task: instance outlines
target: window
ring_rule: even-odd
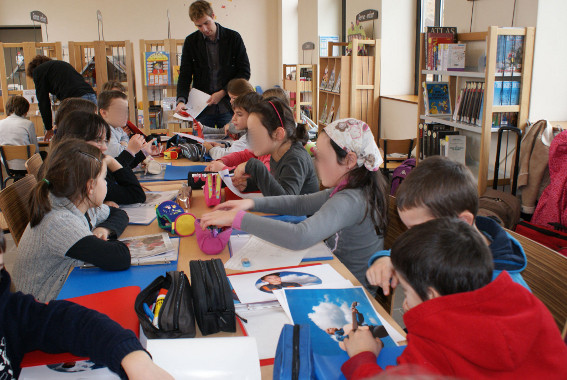
[[[428,26],[443,26],[443,4],[444,0],[420,0],[421,6],[417,6],[416,25],[415,54],[415,78],[414,93],[416,96],[420,87],[419,80],[419,66],[420,48],[419,44],[420,38],[420,33],[424,33]]]

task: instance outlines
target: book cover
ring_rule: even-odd
[[[429,127],[427,123],[424,123],[423,128],[422,140],[421,144],[421,148],[424,160],[427,156],[428,150],[427,142],[428,142],[427,138],[427,134],[428,130]]]
[[[466,142],[466,136],[462,135],[449,135],[445,137],[446,145],[446,157],[447,157],[455,161],[460,163],[465,164]]]
[[[495,81],[494,84],[494,88],[493,105],[502,105],[502,96],[503,82],[501,81]]]
[[[327,112],[327,103],[325,103],[324,106],[323,110],[320,117],[320,120],[318,120],[322,123],[324,123],[326,122]]]
[[[336,93],[340,93],[341,79],[341,74],[339,70],[339,72],[334,86],[332,90],[332,91]]]
[[[452,115],[451,108],[450,96],[449,91],[449,86],[448,82],[425,82],[425,84],[427,103],[426,114],[429,115],[443,116],[444,115]]]
[[[511,105],[512,87],[512,82],[510,81],[504,81],[502,85],[502,97],[501,104],[504,105]]]
[[[331,108],[330,106],[329,111],[326,119],[326,123],[327,125],[331,123],[333,119],[334,113],[334,104],[335,100],[334,98],[331,104]]]
[[[460,107],[458,111],[458,116],[457,121],[463,121],[463,116],[465,112],[466,108],[470,95],[470,82],[466,82],[465,84],[463,98]]]
[[[165,86],[170,84],[170,56],[168,52],[163,52],[145,52],[145,68],[146,86]]]
[[[484,95],[485,87],[485,83],[481,83],[481,95],[479,103],[479,106],[476,119],[475,124],[480,127],[482,126],[483,114]]]
[[[330,75],[329,80],[326,86],[326,90],[328,91],[332,91],[335,83],[335,67],[333,67],[333,68]]]
[[[458,120],[458,113],[460,109],[462,101],[464,94],[464,89],[461,89],[459,94],[455,105],[455,109],[453,115],[453,120],[456,121]]]
[[[519,105],[520,97],[520,91],[521,83],[517,81],[513,81],[515,82],[512,82],[511,99],[511,104],[514,105]]]
[[[427,27],[427,31],[425,36],[427,41],[426,60],[427,70],[435,70],[436,66],[437,48],[438,44],[443,43],[453,43],[457,42],[457,27]]]
[[[506,36],[504,35],[498,35],[497,44],[497,53],[496,70],[495,68],[496,73],[504,73],[506,65],[505,59],[506,53]]]
[[[325,90],[329,79],[329,72],[328,65],[327,65],[324,70],[322,77],[321,83],[320,84],[320,88],[321,90]]]
[[[446,71],[464,71],[465,67],[466,44],[449,44],[447,51],[447,56]]]

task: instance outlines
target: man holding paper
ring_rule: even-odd
[[[199,30],[187,36],[183,46],[177,92],[177,112],[187,109],[188,95],[191,86],[210,95],[205,109],[197,119],[204,125],[220,128],[224,127],[232,118],[232,112],[226,86],[231,79],[238,78],[243,78],[247,80],[250,78],[250,65],[245,46],[241,37],[238,32],[223,27],[219,24],[214,22],[214,13],[210,4],[206,1],[199,0],[192,3],[189,9],[189,16]]]

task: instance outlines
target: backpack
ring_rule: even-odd
[[[391,185],[390,191],[390,195],[395,196],[397,189],[401,183],[416,165],[416,158],[411,158],[401,162],[403,163],[394,170]]]

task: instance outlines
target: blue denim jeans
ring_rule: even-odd
[[[227,112],[220,114],[212,114],[200,115],[197,119],[203,126],[214,127],[223,129],[225,125],[229,123],[232,118],[232,113]]]
[[[93,93],[89,93],[84,95],[80,97],[87,100],[88,100],[92,102],[96,105],[97,105],[97,95]]]

